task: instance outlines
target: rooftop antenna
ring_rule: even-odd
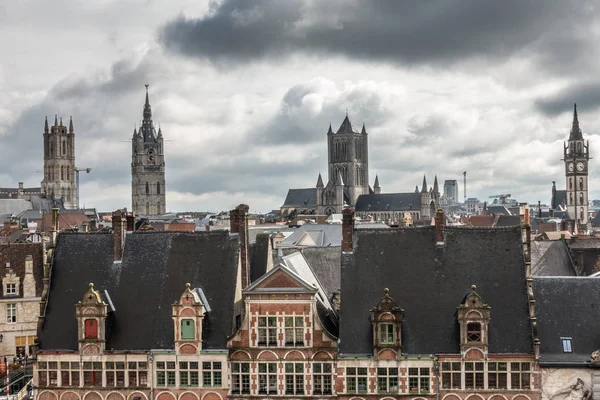
[[[464,200],[466,203],[467,195],[467,191],[466,187],[467,181],[466,175],[467,177],[467,171],[465,171],[463,172],[464,180]]]

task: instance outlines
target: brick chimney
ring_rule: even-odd
[[[19,199],[23,199],[24,191],[24,186],[23,182],[19,182],[18,185],[18,191],[17,198]]]
[[[249,245],[248,228],[248,214],[249,206],[244,204],[240,204],[235,209],[230,211],[230,234],[239,234],[240,262],[242,281],[242,289],[245,289],[250,283]]]
[[[89,233],[89,222],[85,221],[82,224],[82,229],[84,233]]]
[[[129,232],[133,232],[135,228],[135,213],[133,212],[126,214],[126,231]]]
[[[445,222],[444,213],[442,209],[438,209],[434,218],[435,226],[436,240],[438,244],[443,244],[444,242],[444,230]]]
[[[126,228],[122,210],[118,210],[112,213],[112,223],[114,243],[114,261],[121,261],[123,253],[124,243]]]
[[[342,214],[342,252],[353,252],[353,244],[354,222],[354,210],[351,208],[344,208]]]

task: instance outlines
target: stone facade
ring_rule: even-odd
[[[139,131],[135,127],[132,139],[132,162],[131,166],[132,176],[132,210],[139,215],[160,215],[165,214],[166,210],[165,160],[164,155],[164,141],[160,126],[157,134],[153,124],[151,108],[148,95],[148,85],[146,85],[146,98],[143,113],[143,119]]]
[[[42,243],[20,243],[0,246],[0,259],[2,271],[2,294],[0,298],[0,332],[2,336],[0,343],[0,354],[7,356],[34,355],[37,341],[37,326],[40,315],[40,303],[43,290],[44,252]]]
[[[49,129],[47,118],[45,122],[43,138],[44,142],[44,177],[41,183],[41,193],[47,196],[54,197],[55,199],[62,198],[65,208],[70,209],[77,208],[78,204],[78,194],[76,178],[75,153],[75,137],[72,118],[70,119],[68,129],[62,124],[62,117],[59,121],[56,115],[54,125]]]

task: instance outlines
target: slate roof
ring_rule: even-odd
[[[551,200],[551,204],[552,208],[556,209],[561,205],[566,205],[567,203],[567,191],[565,190],[556,190],[555,195]]]
[[[570,249],[572,250],[595,249],[600,249],[600,238],[586,238],[584,239],[573,239],[573,240],[569,245]]]
[[[265,233],[257,234],[255,243],[250,245],[250,277],[252,283],[266,273],[270,242],[270,235]]]
[[[497,214],[496,219],[494,226],[499,227],[520,226],[521,222],[520,216],[516,215],[498,215]]]
[[[600,227],[600,212],[596,212],[596,213],[592,219],[591,222],[592,227]]]
[[[303,189],[289,189],[286,198],[282,207],[316,207],[317,205],[316,201],[317,193],[316,188],[305,188]]]
[[[571,363],[575,365],[588,366],[591,354],[600,347],[600,307],[598,303],[600,296],[600,279],[587,277],[535,277],[533,283],[535,303],[535,312],[537,320],[538,334],[541,343],[540,348],[540,364],[545,365],[556,363]],[[572,337],[572,353],[564,353],[562,348],[561,337]]]
[[[314,241],[317,247],[337,246],[341,246],[342,234],[342,224],[304,224],[295,230],[292,234],[279,243],[279,247],[299,246],[298,241],[302,239],[305,234],[310,236]]]
[[[10,244],[0,245],[0,267],[7,272],[6,264],[10,262],[11,270],[21,279],[19,289],[20,297],[22,297],[23,291],[23,279],[25,275],[25,260],[27,255],[31,255],[33,259],[33,275],[36,287],[35,292],[37,297],[41,296],[43,288],[43,252],[42,243],[12,243]],[[13,298],[16,296],[5,296],[3,292],[1,298]]]
[[[17,215],[24,211],[32,209],[33,207],[31,202],[27,200],[23,199],[0,199],[0,214],[4,214]]]
[[[531,271],[533,276],[576,276],[574,267],[568,253],[568,250],[562,241],[531,241]]]
[[[436,247],[435,227],[381,230],[357,230],[354,234],[354,252],[342,254],[340,338],[340,354],[347,356],[358,355],[372,355],[372,329],[369,320],[369,310],[377,305],[386,288],[390,288],[390,295],[403,310],[405,317],[402,330],[403,353],[411,354],[459,353],[459,327],[456,317],[456,309],[475,283],[478,292],[491,308],[492,322],[489,326],[489,353],[533,354],[529,317],[524,258],[519,227],[483,229],[445,227],[445,247]]]
[[[340,247],[315,247],[311,248],[306,248],[301,251],[319,281],[329,300],[341,288],[341,251]]]
[[[232,333],[233,309],[238,263],[238,242],[225,231],[192,233],[184,232],[139,232],[127,234],[122,263],[113,263],[113,234],[59,234],[52,269],[51,284],[46,314],[40,336],[41,350],[77,350],[77,331],[74,306],[87,290],[89,281],[101,292],[107,290],[116,309],[111,334],[107,341],[106,349],[128,350],[173,349],[172,304],[181,296],[188,281],[193,288],[201,287],[208,298],[212,311],[206,315],[203,327],[203,349],[226,349],[226,338]]]
[[[359,196],[356,203],[355,210],[357,212],[382,211],[406,211],[411,210],[420,211],[421,203],[421,194],[412,192],[410,193],[400,193],[378,194],[364,194]]]

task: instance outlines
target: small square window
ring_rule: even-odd
[[[562,345],[562,349],[564,353],[571,353],[573,352],[572,347],[572,338],[568,337],[562,337],[561,340]]]

